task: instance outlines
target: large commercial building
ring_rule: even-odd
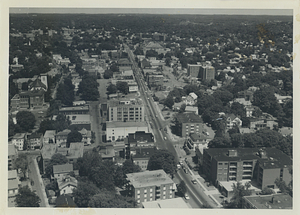
[[[179,113],[181,114],[177,114],[176,119],[177,125],[182,137],[186,137],[193,133],[199,134],[202,133],[203,129],[203,122],[200,116],[193,113]]]
[[[202,80],[207,80],[209,81],[215,79],[215,68],[209,65],[207,65],[200,67],[199,74],[198,78],[199,77]]]
[[[141,131],[148,132],[148,126],[146,122],[145,121],[139,122],[132,122],[128,121],[130,122],[106,122],[106,139],[109,141],[123,140],[129,133],[134,133],[137,131]]]
[[[210,149],[204,149],[203,160],[203,170],[208,178],[216,185],[219,186],[221,181],[233,181],[252,180],[256,181],[258,186],[262,189],[266,187],[272,188],[276,188],[275,179],[278,178],[284,181],[288,184],[291,180],[291,175],[289,171],[292,165],[292,161],[291,158],[278,149],[272,148],[226,148],[212,148]]]
[[[111,122],[140,122],[144,121],[145,114],[144,111],[144,106],[141,100],[135,99],[130,99],[124,100],[110,100],[108,103],[108,121]]]
[[[160,199],[170,199],[174,198],[175,194],[176,185],[172,179],[166,174],[164,170],[156,170],[154,171],[148,171],[137,173],[126,174],[131,190],[132,195],[138,204],[143,202],[159,200]]]
[[[243,209],[292,209],[293,207],[293,200],[291,196],[287,194],[281,194],[270,195],[248,196],[244,196],[242,201]]]

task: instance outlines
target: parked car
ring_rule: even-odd
[[[193,180],[191,180],[193,184],[197,184],[197,182],[194,178]]]
[[[188,200],[190,199],[188,195],[186,193],[184,197],[187,201]]]

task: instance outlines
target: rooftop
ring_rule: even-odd
[[[8,190],[14,189],[18,189],[19,183],[18,179],[10,179],[12,180],[8,180]]]
[[[292,165],[292,161],[290,157],[279,150],[274,148],[261,148],[263,149],[257,148],[209,148],[211,149],[206,149],[206,152],[212,156],[212,157],[218,161],[238,161],[242,159],[243,160],[258,160],[261,165],[262,168],[267,169],[278,168]],[[229,156],[228,151],[236,152],[235,156]],[[260,151],[260,150],[264,152],[265,156],[265,158]]]
[[[156,152],[156,147],[146,148],[142,148],[140,147],[136,149],[136,153],[133,157],[133,159],[140,158],[150,158],[150,156]]]
[[[8,179],[16,179],[17,177],[17,170],[9,170],[8,173]]]
[[[143,172],[126,174],[127,177],[130,182],[133,186],[134,188],[138,188],[150,186],[159,186],[163,184],[172,184],[174,183],[172,179],[166,174],[164,170],[160,169],[162,170],[147,171]]]
[[[269,195],[249,196],[245,196],[243,197],[244,199],[245,200],[253,206],[258,209],[292,209],[293,200],[291,196],[286,194],[276,194],[274,195]]]
[[[62,131],[57,133],[55,136],[66,136],[72,131],[68,129],[66,129]]]
[[[57,148],[56,144],[44,144],[42,150],[42,155],[43,159],[51,159],[51,158],[56,152]]]
[[[142,202],[143,207],[146,208],[190,208],[187,203],[182,199],[184,198],[171,198],[173,199],[158,200],[156,201]]]
[[[69,111],[85,110],[89,110],[89,106],[87,104],[86,106],[82,106],[70,107],[63,107],[59,109],[60,112]]]
[[[42,133],[38,133],[34,132],[36,133],[31,134],[28,139],[42,138],[41,137],[43,136]]]
[[[16,145],[9,144],[8,147],[8,156],[16,155],[17,153],[15,146]]]
[[[56,132],[56,130],[46,130],[44,136],[44,138],[53,138],[55,136]]]
[[[181,123],[203,123],[203,122],[200,116],[195,114],[196,113],[178,113],[176,117],[180,124]]]
[[[60,195],[56,200],[56,207],[77,207],[77,206],[70,195],[64,194],[62,195]]]
[[[53,172],[54,174],[58,173],[62,173],[69,172],[73,171],[73,164],[64,164],[62,165],[53,165]]]
[[[147,133],[144,131],[136,131],[138,132],[128,134],[128,143],[145,142],[154,142],[154,138],[152,133]]]
[[[13,137],[13,139],[21,139],[25,138],[26,133],[16,133]]]
[[[139,122],[129,121],[131,122],[106,122],[106,127],[109,128],[125,127],[148,127],[146,122],[145,121]]]

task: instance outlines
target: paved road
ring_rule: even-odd
[[[28,174],[29,180],[32,180],[33,182],[32,188],[40,198],[41,199],[40,206],[41,207],[49,207],[48,201],[46,197],[45,199],[44,188],[45,187],[41,184],[41,180],[39,172],[37,172],[38,170],[36,167],[35,163],[36,161],[36,155],[28,155],[29,161],[29,170]]]
[[[163,121],[159,118],[160,114],[157,113],[157,109],[155,108],[153,99],[149,92],[148,88],[145,84],[144,79],[139,68],[138,67],[134,59],[134,56],[131,50],[125,44],[125,47],[133,64],[133,69],[139,89],[142,98],[146,106],[147,111],[146,112],[150,114],[149,117],[152,121],[150,122],[156,141],[157,147],[160,149],[166,149],[170,152],[175,156],[177,162],[179,162],[178,156],[174,147],[174,143],[170,141],[168,134],[164,130],[164,125]],[[185,173],[180,169],[176,175],[175,173],[175,179],[178,181],[184,180],[186,184],[188,189],[187,193],[190,197],[189,201],[191,206],[199,208],[204,204],[209,205],[212,207],[216,207],[215,203],[204,193],[201,187],[196,185],[192,184],[191,180],[193,179],[191,175]]]
[[[91,120],[91,129],[95,134],[95,142],[96,144],[100,144],[102,141],[102,129],[100,124],[101,122],[99,106],[99,102],[98,101],[94,101],[89,103],[90,116]]]

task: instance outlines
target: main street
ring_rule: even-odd
[[[143,76],[135,61],[134,55],[127,45],[124,45],[130,59],[133,64],[132,67],[139,89],[139,91],[144,102],[146,110],[146,114],[147,113],[151,114],[149,116],[150,122],[156,141],[156,146],[160,149],[165,149],[172,153],[175,156],[176,162],[179,162],[179,159],[173,144],[163,127],[164,122],[159,118],[160,114],[157,113],[157,109],[155,108],[153,99],[149,92],[144,80]],[[178,181],[184,180],[186,184],[188,189],[187,188],[187,193],[191,199],[187,201],[194,207],[198,207],[199,208],[204,206],[202,205],[208,205],[212,207],[216,207],[215,203],[206,195],[200,186],[196,184],[191,183],[192,177],[189,173],[186,174],[181,168],[175,175],[175,180]]]

